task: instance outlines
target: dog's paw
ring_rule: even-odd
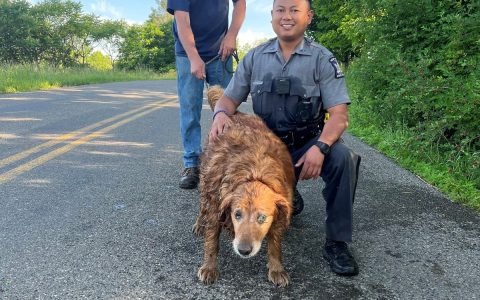
[[[284,270],[280,271],[269,270],[268,273],[268,277],[269,281],[270,281],[278,286],[283,287],[287,286],[290,282],[290,279],[288,273],[285,271]]]
[[[205,228],[205,227],[200,224],[197,221],[192,227],[192,231],[195,235],[200,236],[204,236]]]
[[[216,282],[219,276],[219,272],[217,268],[213,268],[203,265],[198,271],[197,276],[201,282],[202,281],[205,284],[212,284]]]

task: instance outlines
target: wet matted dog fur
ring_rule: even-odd
[[[293,189],[295,178],[291,157],[284,143],[274,134],[269,129],[259,117],[238,112],[230,118],[233,122],[219,138],[205,145],[200,164],[200,211],[193,229],[194,233],[204,236],[204,261],[197,274],[198,278],[206,284],[214,283],[219,277],[218,264],[219,238],[222,227],[233,236],[233,250],[242,257],[247,258],[257,255],[265,236],[267,240],[268,272],[268,280],[280,286],[286,286],[289,282],[289,277],[283,266],[281,245],[284,233],[289,225],[292,211]],[[223,88],[211,87],[207,94],[212,110],[223,93]]]

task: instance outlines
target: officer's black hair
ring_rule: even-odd
[[[307,1],[309,5],[309,9],[312,9],[312,0],[305,0]],[[272,2],[274,3],[275,1],[275,0]]]

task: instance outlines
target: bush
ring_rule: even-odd
[[[368,26],[361,34],[365,39],[360,56],[351,65],[348,71],[352,89],[358,98],[356,113],[367,118],[361,126],[377,126],[381,128],[393,128],[410,131],[417,153],[409,154],[433,164],[447,164],[449,172],[473,181],[476,188],[480,190],[480,175],[479,171],[480,141],[479,123],[480,117],[480,71],[478,67],[480,60],[480,12],[478,3],[471,1],[415,1],[385,0],[377,1],[377,5],[368,12],[368,16],[374,16],[374,26]],[[358,27],[350,29],[358,32]]]

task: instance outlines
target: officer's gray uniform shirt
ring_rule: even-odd
[[[323,111],[340,104],[349,104],[350,100],[346,88],[344,77],[333,54],[323,46],[305,39],[292,54],[286,63],[279,47],[279,41],[275,38],[249,51],[240,63],[233,77],[225,91],[225,95],[238,102],[245,101],[249,93],[251,93],[255,113],[265,119],[271,129],[282,130],[296,125],[288,115],[283,118],[278,111],[272,111],[271,103],[265,103],[265,99],[256,101],[261,93],[273,93],[275,78],[282,77],[289,77],[291,82],[290,87],[290,95],[307,98],[318,96],[323,102]],[[275,104],[275,110],[293,111],[292,103],[287,102],[282,104]],[[268,101],[284,101],[280,96],[267,98]],[[269,123],[269,118],[275,120]]]

